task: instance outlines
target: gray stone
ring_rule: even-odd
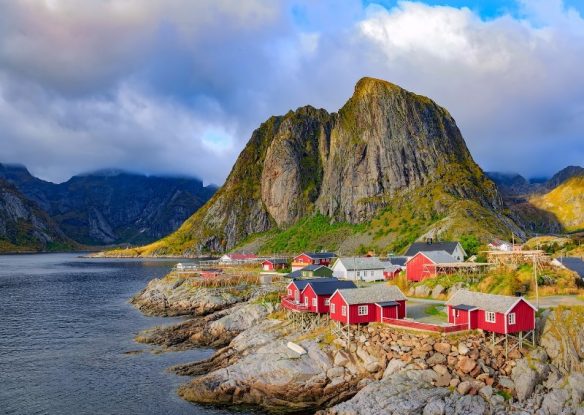
[[[431,293],[431,297],[433,298],[437,298],[444,293],[444,287],[441,285],[439,284],[435,286]]]
[[[569,396],[567,391],[563,389],[555,389],[550,392],[546,394],[543,400],[541,408],[545,415],[555,415],[560,414],[564,407],[564,405],[567,400]]]
[[[345,373],[345,371],[344,367],[342,367],[336,366],[328,370],[327,371],[327,376],[330,380],[331,379],[339,377],[343,377]]]
[[[426,360],[427,364],[431,366],[446,363],[446,356],[440,353],[435,353],[427,359]]]
[[[444,401],[440,399],[436,399],[429,402],[424,408],[424,409],[422,413],[424,415],[444,415],[445,413],[445,403]]]
[[[400,371],[406,366],[405,362],[399,359],[391,359],[393,360],[389,361],[383,375],[383,379],[384,379]]]
[[[467,355],[469,351],[469,350],[468,346],[463,342],[459,342],[457,349],[459,354],[462,355]]]
[[[584,399],[584,373],[572,373],[568,378],[568,382],[572,391],[571,395],[572,401],[574,405],[579,405]]]

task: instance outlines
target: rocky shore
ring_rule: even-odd
[[[153,329],[140,334],[137,340],[159,345],[168,350],[203,346],[220,347],[212,357],[206,360],[172,368],[175,373],[193,378],[179,389],[179,396],[193,402],[228,406],[251,405],[273,412],[293,412],[344,415],[384,413],[391,414],[561,414],[584,415],[584,332],[584,310],[560,308],[540,316],[541,347],[511,351],[506,359],[502,345],[492,347],[490,339],[476,332],[447,336],[401,331],[375,323],[353,333],[348,344],[345,337],[339,338],[332,323],[306,332],[298,332],[279,309],[274,296],[259,292],[218,299],[211,294],[184,289],[185,281],[171,289],[168,282],[155,280],[132,301],[145,312],[175,315],[190,311],[197,317],[174,326]],[[287,347],[289,341],[299,345],[306,351],[300,354]]]

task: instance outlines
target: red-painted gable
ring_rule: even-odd
[[[309,283],[304,289],[302,293],[303,298],[308,301],[309,310],[312,312],[322,314],[329,314],[329,305],[327,301],[330,297],[329,295],[319,295],[315,293],[311,285]]]
[[[431,266],[435,263],[427,257],[421,252],[419,252],[406,263],[406,271],[407,279],[411,281],[420,281],[424,279],[436,276],[436,272],[435,267]]]

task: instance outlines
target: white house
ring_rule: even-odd
[[[374,281],[384,280],[384,270],[392,264],[380,261],[379,258],[371,257],[341,257],[337,259],[332,268],[334,277],[338,279]]]
[[[499,240],[495,240],[488,244],[489,249],[494,250],[502,251],[506,251],[507,252],[512,251],[513,247],[511,243]]]

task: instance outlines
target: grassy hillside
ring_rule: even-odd
[[[553,213],[566,231],[571,232],[580,230],[584,230],[584,177],[574,177],[566,181],[551,191],[543,195],[534,196],[530,200],[531,204],[542,210]]]

